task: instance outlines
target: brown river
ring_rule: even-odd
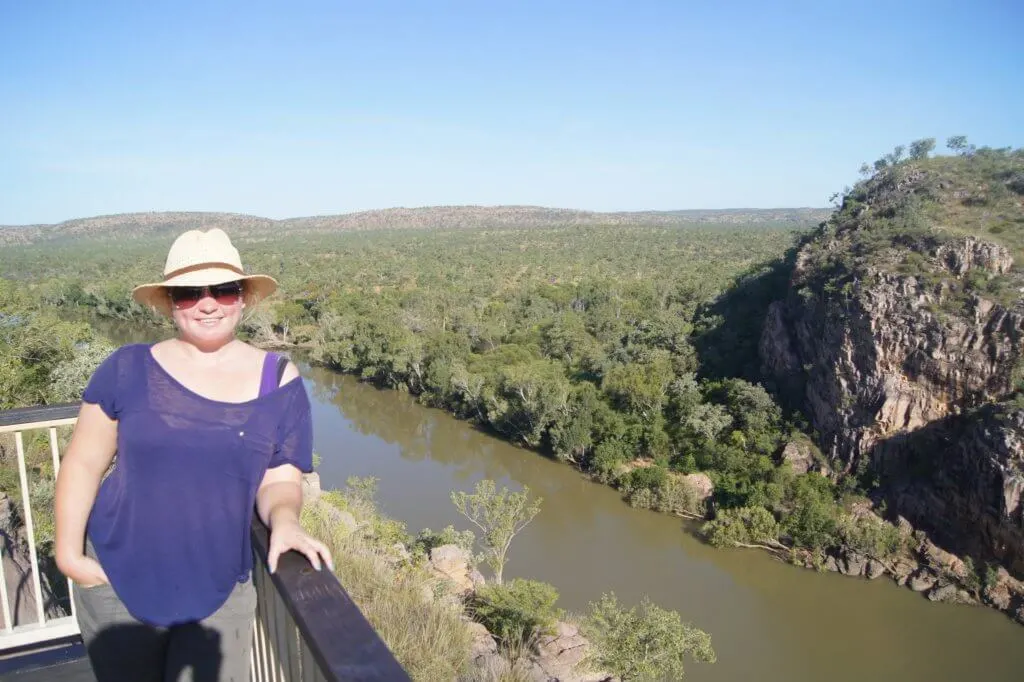
[[[869,581],[791,567],[755,550],[719,550],[701,543],[686,524],[670,516],[628,507],[614,490],[586,480],[571,468],[478,431],[438,410],[425,408],[403,393],[382,391],[324,369],[303,367],[314,408],[316,448],[322,458],[319,470],[324,488],[343,486],[348,475],[379,477],[378,499],[384,513],[405,522],[413,533],[420,528],[470,527],[455,510],[448,496],[452,489],[470,490],[479,479],[489,478],[509,487],[527,486],[544,500],[541,513],[514,541],[505,575],[549,581],[559,589],[562,607],[580,612],[605,591],[614,591],[621,601],[635,604],[646,594],[661,606],[678,610],[687,620],[710,633],[719,661],[712,665],[690,663],[688,681],[857,682],[868,680],[914,682],[1024,680],[1024,628],[990,609],[934,603],[885,579]]]
[[[627,506],[613,489],[587,481],[570,467],[489,436],[439,410],[425,408],[403,393],[379,390],[328,370],[301,365],[313,405],[316,450],[322,457],[319,469],[324,489],[343,487],[349,475],[379,477],[378,501],[383,512],[406,523],[410,530],[470,527],[452,506],[448,493],[455,489],[469,490],[484,477],[513,488],[527,486],[543,499],[541,514],[514,540],[504,575],[549,581],[559,589],[561,607],[579,613],[606,591],[614,591],[622,603],[636,604],[645,594],[662,607],[678,610],[688,622],[710,633],[719,660],[714,664],[688,663],[686,679],[692,682],[730,681],[799,682],[1019,682],[1024,681],[1024,628],[988,608],[936,604],[886,579],[871,581],[812,571],[783,564],[756,550],[716,550],[698,540],[688,525],[676,518]],[[146,340],[150,335],[98,324],[121,342]]]

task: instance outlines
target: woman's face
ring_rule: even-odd
[[[234,332],[241,318],[244,298],[244,285],[240,282],[229,282],[208,287],[169,287],[173,319],[181,334],[182,338],[204,348],[216,348],[234,339]]]

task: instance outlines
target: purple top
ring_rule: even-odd
[[[151,345],[135,344],[119,348],[98,367],[83,395],[83,401],[99,405],[118,425],[115,466],[100,486],[86,530],[113,588],[130,613],[143,622],[163,626],[202,620],[223,604],[237,582],[245,582],[253,565],[249,529],[257,488],[268,468],[291,463],[305,473],[312,470],[312,428],[309,399],[300,378],[267,392],[266,362],[260,397],[241,403],[227,403],[204,398],[181,385],[150,354]]]

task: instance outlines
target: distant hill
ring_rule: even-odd
[[[596,212],[527,206],[437,206],[417,208],[393,208],[338,215],[305,217],[277,220],[241,214],[205,212],[158,212],[122,214],[76,219],[49,225],[0,226],[0,244],[25,244],[56,239],[72,239],[82,237],[137,237],[179,233],[185,230],[222,227],[234,236],[256,236],[272,232],[315,233],[367,230],[411,229],[516,228],[538,228],[573,225],[650,225],[677,226],[697,224],[791,224],[795,227],[809,226],[827,219],[831,210],[820,208],[692,210],[627,212]]]

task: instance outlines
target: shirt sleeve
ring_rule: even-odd
[[[312,472],[313,435],[312,429],[311,406],[304,385],[297,392],[296,400],[291,400],[286,414],[282,416],[279,432],[278,443],[268,466],[272,468],[290,463],[304,473]]]
[[[123,354],[120,348],[108,356],[93,373],[82,395],[83,402],[99,405],[105,414],[112,420],[118,420],[121,411],[122,405],[118,389],[118,380],[120,363],[120,358]]]

